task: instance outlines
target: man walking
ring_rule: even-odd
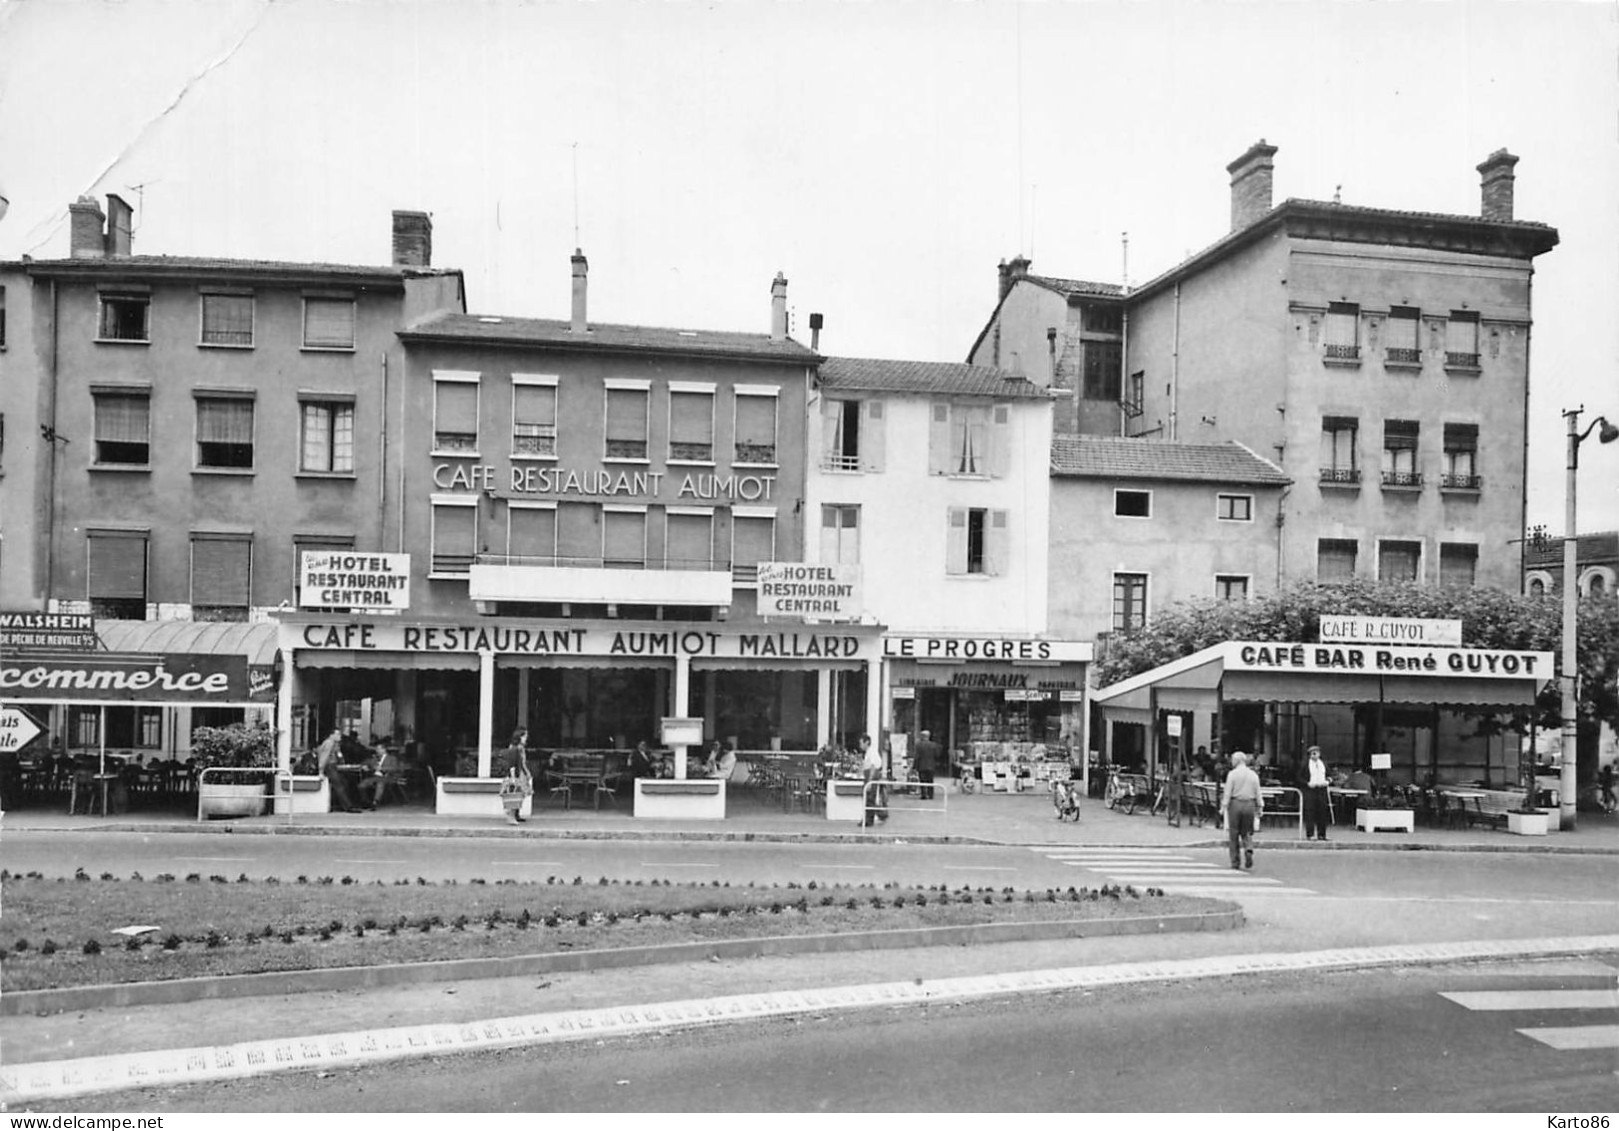
[[[930,730],[921,730],[914,754],[913,761],[920,783],[919,800],[931,800],[935,797],[933,784],[941,750],[940,745],[932,740]]]
[[[1226,817],[1231,866],[1233,870],[1251,869],[1253,862],[1252,835],[1263,813],[1263,799],[1258,775],[1247,766],[1247,754],[1238,750],[1231,755],[1232,767],[1222,787],[1221,808]]]
[[[1327,840],[1327,827],[1330,811],[1327,768],[1322,758],[1320,747],[1312,745],[1308,749],[1308,760],[1306,764],[1304,801],[1306,840],[1318,839],[1323,842]]]

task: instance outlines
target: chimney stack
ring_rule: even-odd
[[[1027,276],[1032,261],[1020,254],[1016,256],[1009,262],[1003,259],[998,266],[998,290],[997,303],[1004,300],[1017,281]]]
[[[811,349],[818,351],[819,336],[824,324],[823,314],[818,312],[812,312],[809,317],[809,324],[811,331]]]
[[[1514,168],[1519,159],[1503,148],[1495,151],[1482,163],[1476,167],[1481,176],[1481,218],[1492,221],[1512,222],[1514,218]]]
[[[788,279],[779,270],[771,285],[772,306],[771,315],[771,341],[785,341],[787,337],[787,305],[786,301]]]
[[[75,258],[103,258],[106,252],[105,227],[105,216],[99,204],[93,197],[83,196],[69,206],[70,218],[70,257]]]
[[[129,204],[116,194],[108,194],[106,249],[107,255],[113,257],[127,257],[131,255],[132,244],[133,210]]]
[[[429,214],[421,211],[393,210],[392,215],[392,265],[403,267],[430,267],[432,250],[432,222]]]
[[[1241,156],[1226,167],[1231,177],[1231,229],[1235,231],[1248,226],[1270,211],[1272,207],[1273,181],[1273,160],[1278,148],[1268,144],[1262,138]]]
[[[572,266],[572,314],[571,331],[577,333],[584,333],[588,331],[587,314],[587,284],[588,262],[581,249],[576,249],[570,261]]]

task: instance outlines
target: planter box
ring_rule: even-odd
[[[453,777],[439,777],[436,783],[435,811],[438,815],[455,816],[487,817],[505,820],[505,812],[500,796],[501,778]],[[520,812],[525,817],[532,815],[532,795],[524,799]]]
[[[1414,812],[1409,809],[1356,809],[1356,828],[1367,832],[1392,831],[1414,832]]]
[[[864,815],[864,782],[853,780],[832,780],[827,783],[826,802],[825,807],[827,820],[860,822]]]
[[[325,814],[330,812],[330,784],[323,775],[277,775],[275,786],[274,811],[278,815],[305,813]]]
[[[198,786],[198,819],[255,817],[263,815],[269,798],[265,784],[224,784],[201,781]]]
[[[1509,832],[1520,835],[1546,835],[1549,827],[1548,817],[1545,812],[1523,813],[1508,811],[1507,816],[1507,826]]]
[[[634,782],[634,816],[638,818],[721,820],[725,818],[727,781],[723,779],[638,779]]]

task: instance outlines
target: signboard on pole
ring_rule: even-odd
[[[0,706],[0,753],[14,753],[20,750],[39,734],[39,728],[27,714],[14,708]]]
[[[863,609],[860,567],[856,564],[841,563],[816,565],[790,562],[760,562],[757,568],[757,606],[760,616],[799,620],[848,621],[860,619]]]
[[[359,609],[368,611],[401,610],[410,608],[410,555],[402,553],[360,553],[348,550],[303,551],[301,556],[299,602],[302,608]]]

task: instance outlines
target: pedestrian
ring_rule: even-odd
[[[532,793],[532,779],[526,754],[527,729],[519,728],[513,732],[509,745],[497,753],[493,768],[495,775],[501,778],[500,796],[508,823],[515,824],[523,823],[526,819],[522,814],[522,804]]]
[[[1240,750],[1231,755],[1232,768],[1222,787],[1221,810],[1225,813],[1231,866],[1233,870],[1251,869],[1253,861],[1253,834],[1263,814],[1263,797],[1258,776],[1247,764],[1247,755]]]
[[[354,795],[347,777],[341,769],[342,759],[341,745],[343,737],[341,729],[333,726],[326,739],[316,749],[317,772],[324,776],[329,786],[331,811],[340,812],[359,812],[360,808]]]
[[[1614,763],[1610,761],[1601,768],[1598,775],[1598,779],[1600,787],[1600,799],[1605,812],[1612,814],[1619,806],[1616,800],[1614,787],[1615,781],[1615,772]]]
[[[935,775],[942,752],[939,744],[933,741],[929,730],[921,730],[913,757],[913,762],[920,783],[919,800],[933,800]]]
[[[1330,814],[1330,800],[1328,791],[1330,780],[1327,767],[1322,758],[1320,747],[1313,745],[1308,748],[1308,758],[1305,770],[1304,815],[1306,840],[1318,839],[1324,843],[1327,839],[1327,827]]]
[[[881,751],[873,745],[869,735],[862,735],[857,746],[861,754],[861,771],[865,784],[865,801],[864,824],[868,828],[877,820],[887,821],[887,810],[886,788],[882,783],[885,776],[885,767]]]

